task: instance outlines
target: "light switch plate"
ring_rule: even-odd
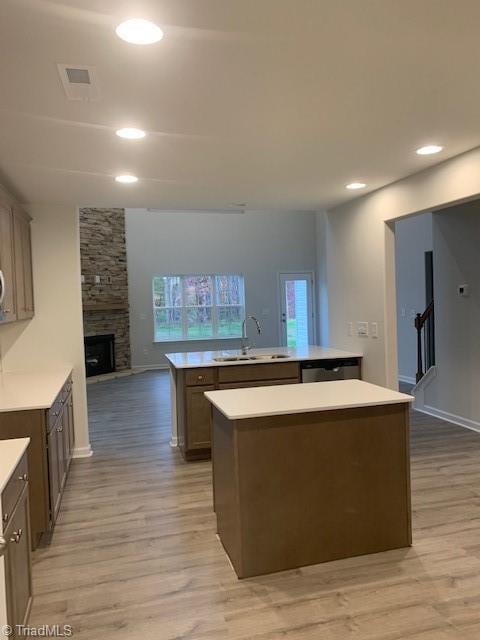
[[[360,337],[368,337],[369,333],[369,329],[368,322],[359,321],[358,323],[357,321],[357,335]]]

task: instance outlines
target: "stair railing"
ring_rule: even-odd
[[[418,383],[423,377],[428,369],[435,364],[434,318],[434,301],[432,300],[423,313],[417,313],[414,324],[417,331],[417,365],[416,382]],[[425,364],[425,372],[424,369],[424,362]]]

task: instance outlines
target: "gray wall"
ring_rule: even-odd
[[[416,333],[414,326],[414,318],[416,313],[422,313],[426,307],[425,292],[425,252],[433,250],[432,223],[432,213],[426,213],[398,221],[395,225],[395,247],[396,269],[398,352],[398,360],[399,376],[401,380],[414,383],[415,381],[417,352]]]
[[[200,341],[153,343],[153,318],[151,284],[153,275],[200,273],[242,273],[245,278],[246,304],[247,313],[258,315],[264,329],[261,336],[253,336],[253,326],[249,332],[256,346],[275,346],[280,343],[279,324],[278,273],[293,271],[316,271],[316,222],[314,213],[296,212],[250,212],[243,214],[187,213],[149,212],[143,209],[126,209],[127,257],[129,278],[132,366],[152,366],[165,363],[164,354],[170,352],[238,348],[240,340]]]
[[[318,328],[317,339],[318,344],[325,346],[329,346],[329,320],[328,297],[328,284],[327,265],[328,247],[327,240],[328,218],[326,211],[319,211],[316,215],[317,253],[317,290],[316,294],[317,302],[317,324]]]
[[[435,214],[433,226],[436,320],[436,354],[437,374],[433,382],[426,388],[425,404],[466,421],[472,421],[478,428],[480,421],[480,252],[480,202],[451,208]],[[458,284],[470,284],[470,297],[461,297],[458,293]]]

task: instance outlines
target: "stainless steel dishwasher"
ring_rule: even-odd
[[[305,361],[301,363],[301,375],[302,383],[328,381],[352,379],[360,379],[360,366],[359,359],[355,358],[347,359],[343,359],[310,361]]]

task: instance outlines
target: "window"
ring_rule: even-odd
[[[244,280],[242,275],[184,275],[180,276],[154,276],[153,284],[154,342],[232,338],[239,338],[242,334],[242,323],[245,315],[244,294]]]

